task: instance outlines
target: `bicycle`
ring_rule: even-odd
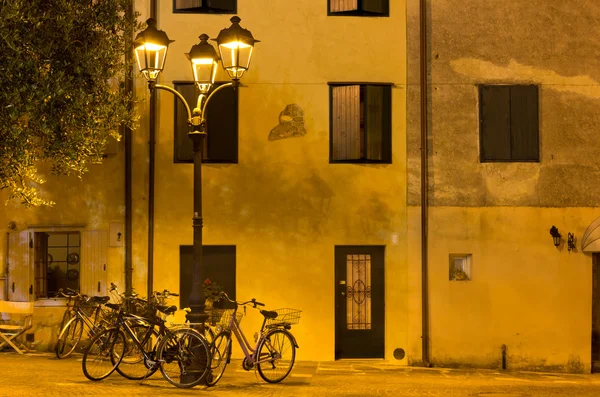
[[[298,325],[301,311],[293,309],[279,309],[271,311],[257,309],[257,307],[266,305],[253,299],[245,302],[232,301],[226,293],[222,293],[223,297],[235,306],[233,310],[224,310],[220,321],[221,327],[226,326],[216,336],[211,345],[211,352],[212,358],[211,367],[212,371],[206,382],[207,386],[214,386],[221,378],[231,358],[232,342],[232,333],[234,334],[245,356],[241,365],[247,372],[255,366],[262,379],[269,383],[277,383],[285,379],[292,370],[295,360],[295,350],[299,347],[295,338],[289,331],[294,323]],[[262,325],[256,337],[256,344],[253,349],[240,327],[241,313],[238,313],[238,307],[252,304],[252,308],[259,310],[264,317]]]
[[[165,320],[155,315],[150,319],[126,312],[123,306],[109,303],[105,306],[117,311],[116,326],[106,329],[95,337],[84,353],[82,367],[84,374],[88,379],[96,381],[104,379],[117,369],[125,356],[128,349],[127,345],[132,342],[143,357],[144,364],[147,369],[146,378],[160,368],[163,377],[170,383],[177,387],[184,388],[192,387],[204,381],[210,369],[210,346],[199,332],[191,328],[181,327],[170,329],[166,327]],[[159,326],[157,341],[152,348],[148,350],[148,339],[139,340],[139,335],[130,324],[133,319],[138,325],[140,321],[146,321],[152,325],[145,334],[145,338],[154,333],[154,326]],[[167,316],[177,311],[177,306],[155,305],[149,302],[152,309],[157,310]]]
[[[84,327],[87,327],[87,333],[89,337],[95,336],[99,330],[108,324],[102,313],[102,305],[108,302],[110,298],[108,296],[100,297],[90,297],[80,294],[76,290],[66,289],[72,294],[66,294],[59,290],[59,295],[68,298],[67,307],[63,319],[55,348],[56,356],[60,359],[70,356],[76,348],[81,340],[83,333]],[[94,309],[90,312],[89,313],[89,309]],[[71,300],[73,303],[71,307]]]

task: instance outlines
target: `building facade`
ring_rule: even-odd
[[[194,103],[191,67],[185,55],[203,32],[214,38],[236,14],[258,40],[250,67],[237,90],[222,90],[208,111],[208,137],[202,175],[206,277],[223,284],[236,298],[264,300],[268,308],[287,307],[302,309],[301,322],[292,328],[299,342],[298,359],[382,358],[398,365],[463,366],[589,372],[600,346],[592,337],[600,326],[594,268],[594,220],[599,216],[594,179],[599,170],[595,149],[597,84],[594,62],[598,47],[590,27],[600,11],[591,1],[578,0],[586,16],[571,12],[567,5],[544,1],[517,1],[500,7],[476,2],[428,1],[423,15],[420,1],[285,0],[177,1],[135,4],[142,21],[153,15],[172,41],[160,83],[173,86]],[[57,206],[28,211],[12,203],[0,210],[9,227],[0,244],[3,299],[36,301],[34,343],[40,351],[52,347],[66,302],[53,296],[58,287],[73,287],[89,294],[106,294],[110,281],[124,289],[129,270],[133,287],[143,295],[148,289],[181,291],[185,307],[191,273],[193,171],[183,109],[172,94],[157,90],[155,136],[149,128],[150,96],[146,83],[136,69],[135,91],[141,124],[130,136],[132,182],[127,187],[125,142],[109,152],[102,166],[94,166],[83,179],[50,178],[43,191]],[[260,324],[260,315],[249,312],[241,326],[252,333]],[[563,238],[556,248],[548,230],[555,225]],[[217,82],[229,81],[225,71],[218,71]],[[574,249],[569,249],[568,234],[574,234]]]

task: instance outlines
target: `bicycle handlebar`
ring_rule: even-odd
[[[258,306],[265,306],[265,304],[261,302],[256,301],[255,297],[248,301],[243,302],[237,301],[230,299],[226,292],[222,292],[221,295],[229,301],[229,302],[244,306],[248,304],[252,304],[254,309]]]

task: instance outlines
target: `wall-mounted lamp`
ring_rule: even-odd
[[[560,245],[561,237],[562,237],[560,233],[559,232],[557,227],[553,225],[550,230],[550,233],[553,239],[554,246],[558,247]]]
[[[568,251],[574,250],[575,249],[574,234],[569,232],[568,235],[567,245],[568,247]]]

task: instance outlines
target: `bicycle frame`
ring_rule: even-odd
[[[264,332],[266,321],[266,317],[264,320],[259,332],[259,336],[253,349],[249,343],[237,319],[236,314],[239,307],[237,304],[229,322],[229,329],[235,336],[243,352],[246,359],[254,365],[266,363],[274,361],[274,358],[270,357],[266,359],[260,360],[260,358],[256,357],[258,347],[265,338],[268,332]],[[231,355],[231,347],[229,347],[228,355]]]
[[[116,326],[127,334],[137,346],[147,362],[151,365],[155,365],[156,361],[149,355],[144,346],[148,339],[152,335],[152,331],[156,325],[159,327],[158,335],[154,345],[157,345],[160,339],[164,337],[170,333],[169,329],[165,326],[164,322],[157,323],[151,322],[141,317],[131,314],[124,314],[120,312],[117,319]],[[148,324],[149,326],[148,331],[145,333],[143,341],[140,341],[131,328],[128,321],[129,320],[135,321],[139,324]]]

